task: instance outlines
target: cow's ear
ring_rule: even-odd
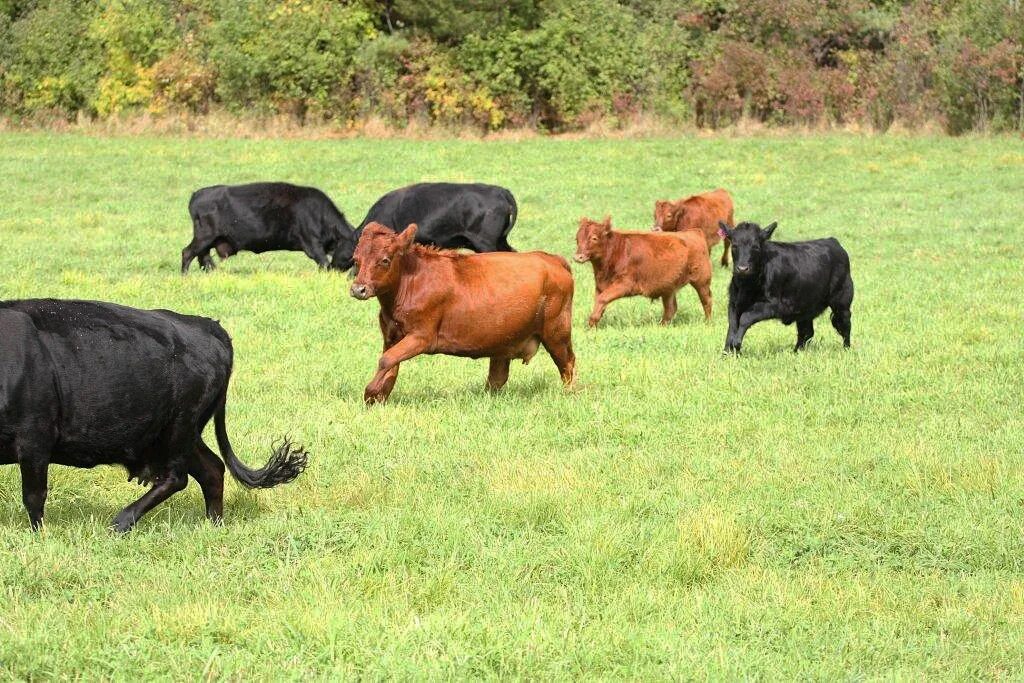
[[[400,247],[404,249],[408,248],[413,242],[418,228],[417,224],[413,223],[407,226],[407,227],[399,236]]]
[[[767,226],[763,229],[762,234],[764,240],[769,240],[777,226],[777,222],[773,222]]]
[[[722,237],[730,239],[732,238],[732,230],[728,224],[720,220],[719,223],[719,232]]]
[[[601,224],[603,227],[603,233],[610,233],[612,228],[611,225],[611,215],[606,215],[603,220]]]

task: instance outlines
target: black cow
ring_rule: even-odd
[[[352,252],[356,241],[352,226],[326,195],[318,189],[277,182],[264,182],[232,186],[218,185],[197,190],[190,199],[189,212],[193,222],[194,239],[182,251],[182,274],[187,273],[192,260],[198,256],[201,267],[206,271],[215,267],[208,251],[214,248],[223,259],[243,250],[259,253],[275,250],[302,251],[322,268],[330,267],[327,254],[336,250]]]
[[[333,268],[344,269],[351,267],[352,254],[359,235],[368,224],[376,222],[399,232],[412,223],[417,223],[416,242],[447,248],[464,248],[479,252],[516,251],[508,244],[507,237],[517,218],[517,204],[511,192],[504,188],[488,184],[419,183],[391,191],[380,198],[370,209],[357,230],[356,241],[337,244],[333,257]]]
[[[733,274],[729,289],[729,327],[724,351],[739,353],[744,336],[751,325],[766,319],[780,319],[786,326],[796,321],[798,335],[794,351],[801,350],[814,335],[813,320],[827,308],[831,308],[831,323],[843,339],[845,348],[850,346],[851,320],[851,307],[854,291],[848,254],[836,239],[830,238],[791,243],[769,242],[777,224],[773,222],[763,230],[755,223],[744,222],[732,228],[720,221],[720,229],[731,242],[733,261]]]
[[[284,439],[263,469],[252,470],[239,461],[231,447],[225,425],[225,407],[234,354],[230,338],[217,321],[165,311],[143,311],[108,303],[44,299],[0,302],[0,464],[20,464],[23,501],[34,529],[41,525],[47,490],[47,472],[50,464],[89,468],[102,464],[118,464],[126,467],[129,477],[153,486],[141,498],[121,511],[112,522],[116,531],[127,531],[148,511],[186,486],[189,474],[201,485],[208,518],[219,522],[223,509],[224,462],[202,441],[203,429],[213,416],[219,450],[233,476],[246,487],[265,488],[292,481],[305,469],[308,455]]]

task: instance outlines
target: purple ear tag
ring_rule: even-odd
[[[717,232],[718,232],[719,237],[724,239],[728,237],[725,231],[722,227],[719,227]]]

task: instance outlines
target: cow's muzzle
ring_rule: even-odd
[[[351,296],[360,300],[365,300],[371,298],[374,294],[373,289],[369,286],[365,284],[354,283],[350,289]]]
[[[589,256],[580,253],[576,253],[573,258],[577,263],[585,263],[589,260]]]
[[[654,232],[659,232],[663,231],[661,226],[656,224],[657,225],[652,226],[651,231]]]

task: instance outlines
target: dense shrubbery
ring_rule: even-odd
[[[300,120],[352,122],[375,116],[400,126],[411,120],[492,130],[517,125],[564,131],[599,121],[621,124],[643,113],[673,122],[723,127],[746,117],[772,124],[865,123],[883,129],[898,121],[911,126],[935,120],[951,131],[1024,129],[1024,10],[1016,0],[953,1],[841,0],[487,0],[179,0],[0,0],[0,112],[16,117],[110,117],[129,111],[206,113],[212,106],[235,112],[291,115]]]

